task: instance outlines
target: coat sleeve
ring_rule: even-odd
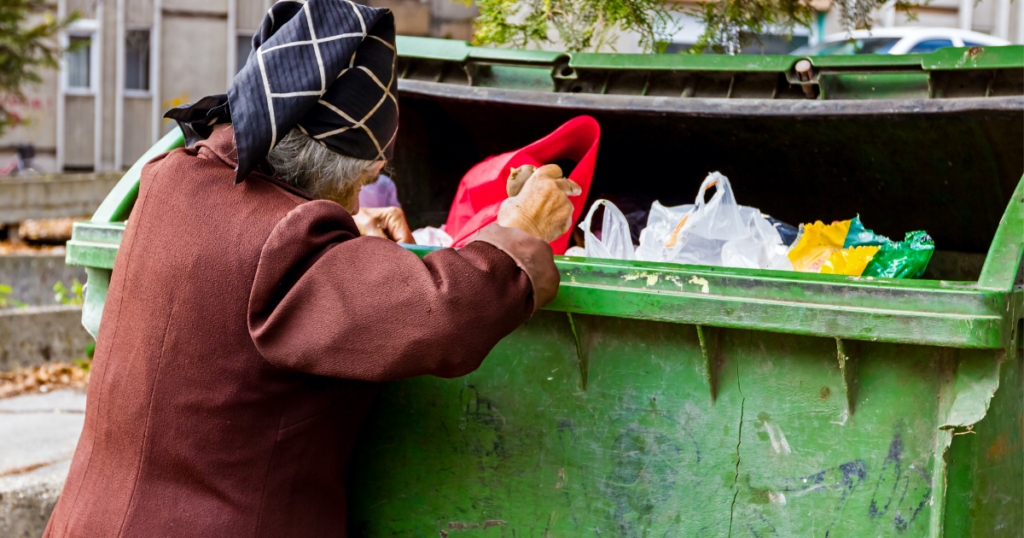
[[[334,202],[316,201],[298,206],[276,225],[262,250],[250,298],[248,320],[250,334],[261,355],[278,368],[340,378],[371,381],[385,381],[426,374],[447,377],[462,376],[476,369],[497,342],[530,317],[535,308],[535,296],[539,294],[539,306],[552,299],[559,280],[549,246],[519,230],[497,226],[460,250],[442,249],[422,258],[390,241],[374,237],[360,237],[350,215]]]

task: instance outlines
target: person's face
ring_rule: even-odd
[[[376,181],[381,171],[386,164],[386,161],[379,161],[357,182],[354,188],[342,193],[337,201],[343,207],[353,216],[359,211],[359,196],[362,186],[371,184]]]

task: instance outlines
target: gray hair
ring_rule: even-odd
[[[368,183],[366,176],[372,173],[376,162],[348,157],[330,150],[296,127],[271,150],[267,158],[280,179],[308,193],[315,198],[326,199],[346,199],[364,183]]]

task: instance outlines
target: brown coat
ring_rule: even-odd
[[[548,245],[520,231],[495,225],[462,250],[443,249],[421,258],[390,241],[360,235],[350,215],[335,202],[313,201],[275,179],[257,174],[235,187],[232,130],[222,129],[193,149],[178,149],[153,160],[144,170],[140,193],[118,253],[99,335],[83,431],[66,484],[47,529],[46,537],[334,537],[346,535],[345,464],[377,382],[427,374],[453,378],[474,371],[495,344],[532,314],[535,292],[545,304],[557,288],[558,277]]]

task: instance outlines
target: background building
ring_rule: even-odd
[[[29,145],[35,148],[34,168],[40,172],[117,170],[128,167],[173,125],[161,118],[166,109],[212,94],[222,93],[251,50],[251,38],[270,5],[270,0],[59,0],[57,6],[61,15],[78,10],[83,17],[60,37],[66,43],[81,41],[89,45],[65,56],[60,71],[43,73],[44,83],[27,90],[28,100],[16,108],[30,123],[10,130],[0,140],[0,169],[16,155],[17,148]],[[932,0],[928,7],[918,10],[918,22],[907,22],[905,16],[886,9],[876,15],[878,26],[919,25],[970,28],[1024,44],[1024,2],[1017,0]],[[476,8],[448,0],[368,0],[369,5],[390,7],[395,14],[399,34],[470,40]],[[821,0],[817,28],[797,33],[793,44],[802,44],[841,30],[826,0]],[[684,15],[672,51],[687,48],[702,31],[700,24]],[[761,44],[744,52],[787,52],[793,45],[777,37],[765,36]],[[615,46],[619,52],[638,52],[634,39],[624,34]]]

